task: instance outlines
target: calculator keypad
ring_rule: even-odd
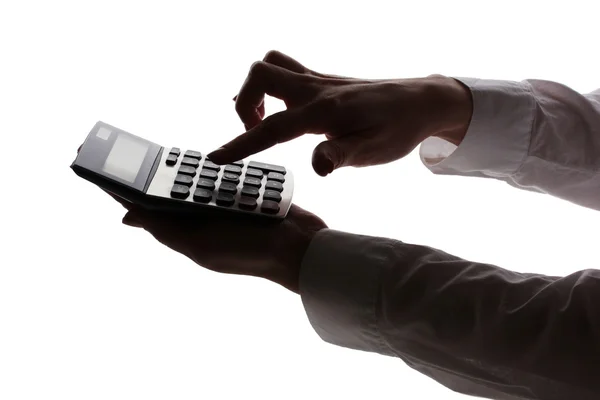
[[[196,168],[198,167],[200,162],[198,159],[190,157],[184,157],[181,162],[182,165],[185,165],[190,166]]]
[[[189,175],[193,177],[196,175],[196,168],[188,166],[180,166],[178,173],[180,174]]]
[[[216,202],[218,205],[225,206],[231,206],[235,203],[235,198],[232,194],[223,192],[224,191],[219,191],[217,195]]]
[[[187,150],[184,155],[184,157],[194,158],[200,160],[202,157],[201,153],[196,151],[191,150]]]
[[[268,180],[265,186],[266,191],[267,190],[273,190],[278,192],[282,192],[283,190],[283,184],[277,181],[272,181]]]
[[[172,166],[176,164],[178,159],[177,155],[173,154],[169,154],[166,161],[166,164]]]
[[[193,182],[193,177],[188,175],[178,174],[175,179],[175,184],[177,184],[184,185],[189,187],[192,186]]]
[[[214,171],[215,170],[203,169],[200,173],[200,177],[214,180],[217,180],[218,176],[218,172]]]
[[[176,184],[174,184],[172,189],[171,192],[171,196],[175,198],[181,199],[185,199],[189,196],[190,192],[189,187],[184,185]]]
[[[197,187],[206,189],[210,190],[214,190],[215,188],[215,183],[212,179],[200,178],[199,178],[197,183]]]
[[[286,190],[286,169],[282,166],[252,161],[247,162],[239,161],[224,165],[217,165],[197,151],[189,150],[183,152],[178,148],[171,148],[164,158],[166,166],[160,168],[174,168],[173,177],[170,193],[171,198],[206,204],[215,204],[220,207],[233,208],[265,214],[278,214],[282,206],[288,208],[290,195]]]
[[[193,200],[198,202],[205,203],[209,203],[212,198],[212,191],[207,189],[199,188],[197,188],[194,193]]]

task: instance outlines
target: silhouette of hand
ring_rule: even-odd
[[[316,232],[328,227],[319,217],[295,205],[291,207],[286,218],[282,220],[250,218],[234,214],[202,212],[195,216],[176,216],[169,214],[144,210],[116,198],[129,210],[123,219],[123,223],[131,226],[143,228],[155,237],[159,242],[188,257],[201,266],[217,272],[248,275],[269,279],[297,293],[300,267],[306,249]]]
[[[288,56],[276,51],[270,51],[262,61],[254,63],[236,99],[235,109],[248,131],[208,155],[217,164],[229,163],[298,137],[306,133],[324,134],[327,139],[315,148],[312,159],[313,168],[319,175],[324,176],[343,166],[361,167],[391,162],[407,155],[422,141],[431,136],[439,136],[458,144],[466,132],[472,113],[472,102],[469,90],[456,80],[439,75],[414,79],[369,80],[348,78],[322,74],[312,71]],[[285,101],[287,109],[263,119],[265,114],[264,101],[265,94]]]

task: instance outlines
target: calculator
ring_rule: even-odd
[[[196,149],[181,149],[177,147],[164,147],[103,122],[99,120],[89,133],[71,167],[77,175],[124,199],[147,209],[191,213],[210,208],[273,218],[284,218],[290,209],[294,186],[292,173],[283,166],[248,160],[242,160],[226,165],[217,165]]]

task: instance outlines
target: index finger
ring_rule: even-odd
[[[318,107],[312,104],[307,106],[289,109],[269,116],[262,122],[218,149],[208,154],[207,157],[216,164],[224,164],[237,161],[281,143],[294,139],[308,133],[324,133],[328,132],[322,110]]]
[[[236,98],[235,110],[248,130],[261,122],[262,118],[258,110],[263,103],[265,95],[269,95],[284,101],[291,100],[300,95],[306,90],[303,84],[303,76],[287,69],[263,61],[254,63],[251,68],[249,73]]]

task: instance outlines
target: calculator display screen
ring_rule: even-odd
[[[149,143],[130,136],[121,134],[116,139],[111,150],[106,159],[102,169],[105,172],[131,183],[135,182],[137,175],[143,163],[149,147]]]

